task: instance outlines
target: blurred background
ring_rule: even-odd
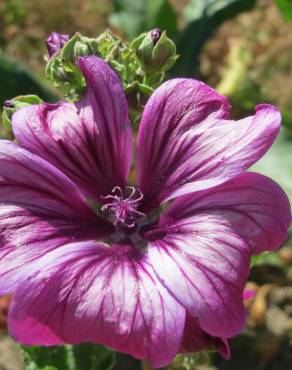
[[[44,100],[51,101],[57,100],[61,94],[44,79],[45,51],[44,39],[53,31],[72,35],[77,31],[87,36],[96,36],[108,28],[126,40],[131,40],[140,33],[155,27],[165,29],[168,35],[175,40],[180,57],[177,63],[169,72],[168,78],[176,76],[185,76],[198,78],[214,87],[229,98],[233,105],[233,118],[239,118],[252,113],[256,104],[263,102],[275,104],[281,110],[283,118],[282,132],[270,152],[253,168],[273,178],[282,185],[292,201],[292,0],[71,0],[0,0],[0,110],[5,100],[19,95],[32,93],[41,96]],[[207,355],[203,354],[195,359],[191,356],[185,358],[170,369],[187,370],[292,370],[292,239],[286,242],[277,252],[263,255],[254,259],[248,287],[256,292],[256,296],[246,302],[248,313],[247,328],[243,334],[231,340],[232,356],[230,361],[224,361],[215,354]],[[24,370],[23,361],[13,342],[6,334],[6,320],[10,297],[0,298],[0,370]],[[11,138],[11,133],[0,123],[0,137]],[[126,358],[124,370],[128,368]]]

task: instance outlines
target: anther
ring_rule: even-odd
[[[101,210],[104,211],[108,210],[114,218],[114,225],[121,225],[126,227],[131,228],[135,226],[135,219],[145,216],[145,214],[137,210],[139,203],[143,198],[143,195],[140,190],[130,186],[126,187],[128,189],[132,192],[125,198],[122,190],[119,186],[115,186],[112,190],[112,194],[102,197],[102,199],[109,200],[111,202],[104,204],[101,208]],[[137,194],[137,197],[134,195]]]

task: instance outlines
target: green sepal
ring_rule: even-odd
[[[67,95],[72,99],[77,98],[83,91],[85,87],[85,81],[81,71],[77,68],[76,63],[78,57],[90,55],[99,55],[98,48],[98,43],[97,39],[85,37],[77,33],[73,37],[69,39],[62,49],[61,49],[49,59],[46,68],[46,77],[50,80],[57,86],[63,85],[67,90]]]
[[[35,104],[39,104],[43,102],[41,98],[36,95],[21,95],[9,100],[11,107],[10,106],[6,106],[4,105],[2,113],[2,123],[5,129],[6,129],[10,131],[11,129],[11,125],[12,115],[19,109],[26,106]]]

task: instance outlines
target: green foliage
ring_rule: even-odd
[[[0,79],[1,83],[0,96],[0,106],[6,100],[22,94],[34,94],[38,95],[43,99],[47,101],[53,101],[53,95],[45,89],[39,81],[24,67],[20,64],[6,56],[5,54],[0,51]]]
[[[280,10],[282,14],[284,19],[288,21],[292,21],[292,1],[290,0],[276,0],[277,5]]]
[[[186,27],[182,32],[178,32],[177,25],[177,16],[170,4],[169,0],[113,0],[115,13],[110,16],[109,20],[112,25],[119,28],[131,39],[146,31],[158,26],[162,30],[166,30],[169,36],[176,39],[177,42],[178,52],[181,56],[173,69],[173,74],[181,76],[189,76],[193,74],[198,63],[198,57],[205,43],[213,34],[216,28],[224,21],[233,17],[243,11],[251,9],[257,0],[190,0],[182,13],[185,19]]]
[[[87,343],[83,343],[73,347],[73,352],[76,360],[77,370],[111,370],[115,363],[115,355],[113,351],[109,350],[104,347],[100,345],[91,344]]]
[[[65,346],[47,347],[49,348],[38,346],[23,346],[21,347],[24,358],[25,364],[26,365],[25,370],[77,370],[74,361],[72,364],[72,350],[71,346]]]
[[[226,20],[231,18],[244,11],[251,9],[255,4],[256,0],[191,0],[184,10],[184,15],[186,22],[186,28],[178,35],[177,44],[178,53],[181,55],[173,70],[173,75],[188,76],[193,75],[198,62],[199,55],[206,41],[211,37],[218,26]]]
[[[292,110],[283,110],[281,111],[282,115],[282,123],[285,127],[287,131],[287,135],[292,139]]]
[[[174,37],[177,32],[177,20],[176,15],[169,1],[170,0],[113,0],[113,2],[115,13],[112,14],[109,19],[112,26],[122,29],[130,40],[146,30],[149,30],[155,27],[158,27],[166,31],[170,37]]]
[[[3,16],[4,24],[23,23],[24,19],[25,19],[26,13],[24,5],[22,1],[20,0],[5,0],[4,3]]]
[[[22,346],[21,349],[23,354],[26,367],[25,370],[110,370],[113,368],[115,361],[115,356],[114,352],[100,345],[83,343],[75,346],[70,345],[49,347],[33,346]]]
[[[211,358],[213,352],[216,352],[214,348],[209,348],[211,349],[207,350],[190,354],[181,354],[177,355],[175,359],[170,366],[166,367],[165,370],[189,370],[206,369],[206,370],[211,368]]]
[[[275,252],[266,252],[264,253],[259,254],[261,255],[252,256],[251,265],[252,267],[258,265],[270,265],[277,266],[283,268],[284,266],[283,262],[280,258],[278,254]]]
[[[292,169],[291,162],[292,142],[282,128],[282,131],[270,150],[266,153],[264,157],[251,168],[251,170],[261,173],[270,177],[282,186],[290,198],[290,203],[292,200]]]

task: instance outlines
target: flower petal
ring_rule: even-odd
[[[107,224],[96,216],[86,203],[83,196],[75,185],[56,168],[41,158],[31,153],[11,142],[1,140],[0,145],[0,290],[1,294],[11,292],[20,281],[25,278],[23,271],[27,263],[37,259],[48,251],[73,240],[85,240],[97,238],[109,232]]]
[[[276,182],[265,176],[255,173],[244,173],[229,181],[212,189],[190,194],[177,199],[168,210],[166,217],[173,217],[182,219],[191,217],[199,213],[210,214],[220,218],[220,222],[231,228],[233,231],[248,243],[253,254],[257,254],[264,251],[273,250],[279,247],[288,238],[288,229],[291,223],[291,210],[289,200],[285,193]]]
[[[152,231],[149,235],[152,239],[151,246],[148,253],[154,269],[163,284],[197,321],[202,330],[213,336],[227,338],[236,334],[244,327],[245,313],[243,305],[243,291],[248,274],[251,254],[276,248],[287,237],[287,230],[291,221],[291,213],[289,203],[285,194],[275,182],[261,175],[253,173],[244,173],[226,183],[211,189],[183,196],[175,200],[162,217],[156,231]],[[155,232],[157,237],[155,241]]]
[[[230,349],[228,343],[226,339],[222,338],[213,337],[202,331],[197,321],[191,316],[187,313],[186,317],[184,333],[181,344],[180,352],[185,353],[190,353],[197,352],[208,349],[211,347],[215,347],[222,357],[226,359],[230,358]]]
[[[146,256],[125,245],[110,247],[94,242],[69,244],[46,255],[39,263],[31,278],[15,293],[9,317],[10,332],[20,343],[31,344],[50,345],[64,343],[77,343],[88,341],[101,343],[119,351],[126,352],[140,359],[146,358],[156,367],[164,366],[170,362],[178,351],[185,319],[185,310],[167,292],[160,284],[147,260]]]
[[[184,306],[191,316],[195,318],[202,330],[212,336],[226,338],[236,335],[243,329],[245,322],[245,313],[242,295],[249,269],[250,257],[248,245],[227,227],[219,223],[218,219],[198,213],[196,216],[174,223],[166,233],[163,239],[154,241],[148,251],[150,260],[155,272],[159,277],[162,283],[175,298]]]
[[[144,111],[138,136],[137,151],[137,172],[138,182],[145,199],[145,204],[151,202],[153,207],[162,202],[184,194],[212,187],[240,173],[258,160],[272,144],[279,130],[280,114],[277,109],[270,105],[265,104],[257,106],[255,115],[236,122],[228,119],[230,107],[226,99],[201,82],[190,79],[174,79],[165,83],[155,91],[147,103]]]
[[[13,116],[12,123],[14,133],[21,146],[51,162],[81,187],[86,194],[96,199],[98,194],[106,194],[116,185],[124,186],[128,176],[132,154],[132,137],[131,128],[128,117],[127,104],[123,89],[117,76],[105,62],[94,56],[78,58],[78,64],[84,75],[87,85],[85,96],[75,104],[63,102],[55,104],[46,104],[34,105],[18,110]]]

